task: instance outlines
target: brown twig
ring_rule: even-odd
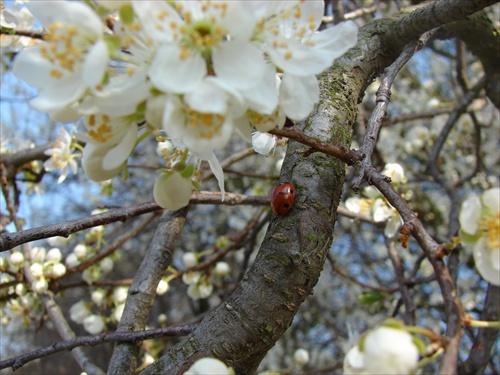
[[[358,191],[361,184],[366,179],[366,170],[370,168],[372,164],[371,158],[377,141],[379,132],[383,121],[387,113],[390,99],[392,85],[396,77],[399,72],[413,56],[417,52],[422,49],[436,30],[432,30],[422,35],[419,40],[414,40],[407,45],[399,57],[386,69],[380,86],[376,95],[376,106],[372,113],[368,122],[366,132],[361,146],[359,151],[363,157],[359,164],[359,177],[353,187],[354,191]]]
[[[274,129],[268,132],[277,136],[289,138],[311,147],[312,151],[318,151],[335,157],[342,161],[348,165],[352,165],[361,159],[361,154],[354,150],[350,150],[344,147],[327,144],[294,128],[284,128],[282,129]]]
[[[82,346],[94,346],[111,342],[140,342],[147,340],[164,337],[176,337],[188,335],[196,328],[196,324],[189,324],[185,325],[179,325],[136,332],[105,332],[98,335],[90,336],[82,336],[53,344],[16,357],[0,361],[0,369],[4,369],[10,366],[15,371],[27,363],[37,359],[63,351],[69,351]]]
[[[147,202],[131,207],[112,210],[107,212],[61,223],[44,226],[11,233],[3,233],[0,237],[0,252],[9,250],[21,244],[37,240],[58,236],[67,237],[71,234],[86,229],[119,221],[125,221],[133,217],[163,209],[154,202]],[[269,205],[269,197],[248,196],[240,194],[230,193],[226,193],[224,201],[221,201],[221,193],[215,192],[194,192],[189,203],[198,204],[213,204],[236,205]]]

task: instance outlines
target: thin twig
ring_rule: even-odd
[[[289,138],[311,147],[314,151],[318,151],[335,157],[342,161],[348,165],[352,165],[361,159],[361,154],[354,150],[350,150],[341,146],[336,146],[322,142],[314,137],[311,137],[300,131],[294,128],[285,128],[281,129],[274,129],[268,132],[271,134],[284,137]]]
[[[376,106],[372,113],[368,122],[366,132],[361,146],[359,151],[364,158],[359,164],[359,177],[353,187],[355,191],[359,190],[360,185],[366,178],[366,171],[371,167],[372,163],[371,159],[378,137],[379,132],[382,125],[383,120],[387,114],[390,98],[392,85],[396,77],[399,72],[413,56],[417,52],[424,47],[430,37],[434,34],[435,30],[432,30],[422,35],[420,39],[410,42],[404,49],[400,56],[386,69],[380,86],[376,95]]]
[[[164,337],[175,337],[188,335],[196,328],[196,324],[190,324],[186,325],[179,325],[136,332],[105,332],[98,335],[88,336],[82,336],[53,344],[16,357],[0,361],[0,369],[4,369],[10,366],[15,371],[27,363],[37,359],[63,351],[68,351],[83,346],[94,346],[111,342],[141,342],[146,340]]]
[[[0,237],[0,252],[9,250],[21,244],[47,238],[57,236],[68,237],[70,234],[101,225],[104,225],[119,221],[125,221],[133,217],[163,209],[154,202],[147,202],[132,207],[116,209],[103,213],[61,223],[44,226],[11,233],[3,233]],[[220,192],[194,192],[191,197],[190,203],[197,204],[213,204],[236,205],[269,205],[269,197],[248,196],[240,194],[230,193],[225,193],[225,197],[224,201],[221,200],[222,196]]]

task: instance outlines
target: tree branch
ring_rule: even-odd
[[[151,339],[166,337],[175,337],[188,335],[197,326],[194,324],[188,324],[186,325],[177,325],[164,328],[151,329],[138,332],[105,332],[98,335],[88,336],[82,336],[53,344],[16,357],[0,361],[0,369],[4,369],[10,366],[15,371],[31,361],[41,358],[63,351],[70,351],[78,347],[85,346],[94,346],[111,342],[140,342]]]
[[[141,264],[130,287],[122,317],[117,328],[117,332],[130,331],[143,331],[155,298],[157,286],[166,269],[170,266],[178,238],[184,225],[189,206],[176,211],[167,211],[163,214],[158,227]],[[141,343],[124,342],[116,345],[108,369],[108,374],[122,375],[135,373],[137,366]]]
[[[13,233],[5,233],[0,236],[0,252],[11,249],[20,244],[51,237],[58,236],[67,237],[73,233],[100,225],[104,225],[119,221],[123,222],[133,217],[163,209],[154,202],[147,202],[135,206],[111,210],[107,212],[78,219],[67,221],[63,223],[49,225],[31,229],[20,231]],[[269,197],[246,196],[241,194],[226,193],[224,201],[221,200],[221,193],[215,192],[194,192],[191,197],[190,203],[195,204],[254,205],[269,205]]]

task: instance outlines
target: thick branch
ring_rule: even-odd
[[[129,290],[123,314],[117,328],[117,332],[130,331],[143,331],[155,298],[157,286],[166,269],[170,266],[177,241],[184,225],[189,206],[177,211],[166,211],[163,215],[147,252],[136,274]],[[108,374],[124,375],[129,374],[135,374],[141,345],[142,343],[125,342],[116,345],[108,368]]]

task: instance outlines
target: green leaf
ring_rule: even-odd
[[[362,294],[359,298],[360,303],[365,305],[369,305],[382,301],[386,298],[385,294],[378,292],[371,291],[369,292],[362,292]]]
[[[134,20],[134,14],[133,9],[131,4],[127,4],[120,7],[119,12],[120,19],[123,23],[127,25],[131,24]]]

